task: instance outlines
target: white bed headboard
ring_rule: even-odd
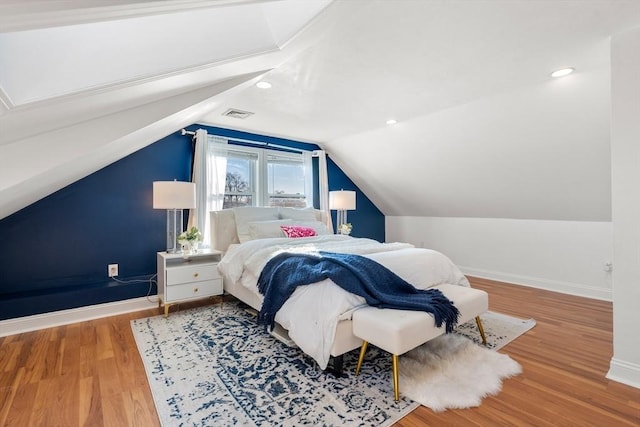
[[[211,248],[226,252],[228,246],[235,243],[239,243],[236,226],[234,213],[232,209],[224,209],[226,210],[214,211],[210,211]]]
[[[230,245],[240,243],[237,233],[237,228],[233,209],[226,209],[218,211],[210,211],[211,248],[225,252]],[[326,223],[326,217],[323,211],[314,209],[315,215],[318,221]],[[274,208],[265,208],[269,210]]]

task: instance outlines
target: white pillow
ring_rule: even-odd
[[[291,219],[301,221],[317,221],[316,210],[311,207],[301,209],[297,208],[284,207],[280,207],[279,212],[279,217],[282,219]]]
[[[281,228],[279,227],[282,225],[289,225],[292,221],[285,219],[283,220],[259,221],[249,223],[249,232],[251,240],[269,238],[286,237]]]
[[[332,234],[325,224],[319,221],[299,221],[291,219],[282,219],[280,220],[256,221],[248,223],[250,240],[269,238],[287,237],[281,228],[282,225],[301,226],[308,227],[314,229],[317,235],[325,235]]]
[[[278,207],[242,207],[240,208],[233,208],[235,219],[238,238],[241,243],[251,240],[249,229],[249,222],[276,220],[278,219]]]

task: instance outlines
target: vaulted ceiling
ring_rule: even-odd
[[[80,1],[5,0],[0,6],[0,218],[191,123],[198,122],[313,142],[320,144],[383,211],[389,215],[468,216],[609,221],[610,217],[609,85],[609,36],[640,25],[640,2],[635,0],[565,0],[391,1],[309,0],[254,1],[250,0]],[[256,113],[243,121],[221,115],[230,107]],[[575,74],[553,81],[548,73],[565,66],[575,67]],[[253,86],[257,80],[269,80],[273,88],[264,91]],[[393,127],[384,124],[390,117],[399,121]]]

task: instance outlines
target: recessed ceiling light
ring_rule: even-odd
[[[389,125],[393,125],[397,123],[397,120],[395,119],[390,119],[386,121],[386,124]]]
[[[272,87],[272,84],[266,81],[261,81],[256,84],[256,86],[259,88],[264,89],[268,89]]]
[[[570,74],[574,72],[576,70],[573,68],[564,68],[554,71],[555,72],[551,73],[551,76],[555,78],[560,77],[562,77]]]

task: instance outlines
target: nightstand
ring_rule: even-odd
[[[208,297],[223,295],[223,282],[218,272],[217,266],[222,254],[219,250],[201,250],[197,253],[188,255],[161,252],[157,252],[157,270],[159,305],[164,307],[164,316],[168,317],[169,309],[172,304]]]

